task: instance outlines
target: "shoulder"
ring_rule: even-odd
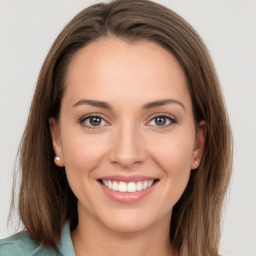
[[[27,232],[20,232],[10,237],[3,239],[0,240],[0,256],[18,256],[16,255],[23,256],[42,256],[40,255],[57,256],[58,252],[45,248],[37,244],[32,240]]]

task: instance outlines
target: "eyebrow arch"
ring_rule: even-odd
[[[173,99],[166,99],[162,100],[159,100],[145,104],[143,107],[143,109],[150,109],[156,107],[163,106],[169,104],[177,104],[181,106],[184,110],[186,110],[184,104],[177,100]],[[112,107],[107,103],[103,101],[99,101],[86,99],[81,99],[73,105],[73,107],[77,107],[81,105],[89,105],[106,109],[112,109]]]
[[[101,101],[91,100],[87,99],[83,99],[81,100],[80,100],[73,105],[73,107],[77,107],[81,105],[85,105],[84,104],[93,106],[102,108],[107,109],[112,109],[112,108],[108,103]]]
[[[177,100],[173,99],[165,99],[163,100],[159,100],[149,103],[148,103],[142,107],[144,108],[142,109],[150,109],[156,107],[163,106],[169,104],[177,104],[181,106],[185,111],[186,109],[183,103]]]

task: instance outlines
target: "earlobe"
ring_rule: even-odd
[[[196,130],[195,141],[192,157],[191,162],[191,169],[195,169],[199,167],[203,153],[204,149],[207,132],[207,126],[205,121],[203,120],[204,121],[200,121],[198,125]]]
[[[54,159],[55,164],[60,167],[61,167],[65,166],[63,164],[63,162],[61,162],[61,158],[59,156],[55,156]]]
[[[50,118],[49,120],[49,124],[51,135],[53,148],[55,153],[55,157],[53,160],[57,166],[61,167],[65,166],[64,165],[61,140],[60,137],[60,133],[59,126],[54,118]]]

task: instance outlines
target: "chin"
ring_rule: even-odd
[[[116,232],[123,233],[129,233],[140,232],[149,229],[155,225],[159,221],[156,216],[155,217],[151,210],[146,212],[135,210],[134,208],[133,210],[129,209],[130,210],[126,210],[115,212],[116,213],[113,212],[109,215],[105,214],[101,219],[102,219],[102,223],[108,228]]]
[[[129,220],[124,221],[118,220],[120,221],[116,220],[114,222],[110,223],[106,223],[106,226],[110,229],[116,232],[121,233],[131,233],[140,232],[146,229],[150,226],[150,224],[144,223],[142,223],[139,221],[138,220],[134,222],[135,221],[127,221]]]

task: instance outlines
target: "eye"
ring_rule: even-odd
[[[169,116],[163,115],[159,115],[157,116],[156,116],[152,119],[150,120],[149,125],[156,126],[167,126],[173,123],[176,123],[176,120],[173,118]]]
[[[104,126],[108,124],[107,123],[102,117],[96,116],[89,116],[82,118],[79,122],[84,126],[85,126],[89,128],[96,128],[100,126]]]

